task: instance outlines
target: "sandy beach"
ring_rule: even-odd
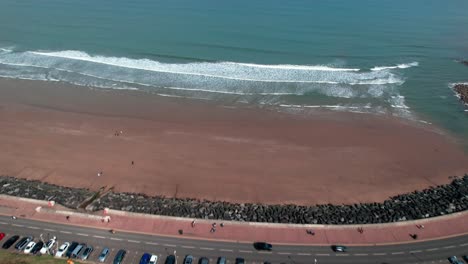
[[[238,107],[230,108],[211,102],[162,97],[135,91],[92,89],[52,82],[0,79],[0,174],[44,181],[60,185],[98,189],[103,186],[114,186],[117,191],[134,192],[172,197],[184,197],[235,202],[316,204],[321,203],[352,203],[384,200],[390,196],[449,182],[448,177],[468,173],[468,156],[454,139],[444,135],[433,127],[376,115],[332,112],[318,112],[306,116],[281,113],[271,110]]]

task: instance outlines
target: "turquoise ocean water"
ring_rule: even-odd
[[[468,57],[468,1],[404,0],[333,0],[325,1],[297,0],[287,1],[271,0],[265,1],[173,0],[169,1],[147,0],[130,1],[126,0],[0,0],[0,76],[6,77],[69,82],[80,85],[119,89],[136,89],[161,95],[214,100],[229,104],[241,103],[259,106],[271,105],[285,110],[308,111],[319,108],[343,111],[386,113],[416,120],[422,120],[442,126],[463,137],[468,137],[468,114],[455,96],[449,85],[459,82],[468,82],[468,68],[455,60]]]

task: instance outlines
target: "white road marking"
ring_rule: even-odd
[[[127,240],[128,242],[135,243],[140,243],[140,241],[132,240]]]
[[[233,252],[233,250],[227,249],[220,249],[220,251],[227,252]]]
[[[291,255],[291,253],[287,252],[279,252],[276,254],[281,255]]]
[[[0,223],[1,224],[5,225],[9,223],[1,222]]]
[[[435,251],[440,249],[438,248],[432,248],[430,249],[425,250],[427,251]]]
[[[26,228],[33,229],[40,229],[38,227],[30,226],[29,226]]]
[[[371,255],[380,256],[385,255],[388,253],[374,253]]]
[[[77,233],[77,235],[81,236],[85,236],[86,237],[90,235],[82,233]]]
[[[193,246],[180,246],[183,248],[192,249],[196,248]]]
[[[54,232],[57,231],[53,229],[49,229],[46,228],[43,230],[47,231]]]
[[[355,253],[357,254],[352,254],[355,256],[368,256],[368,253]]]
[[[254,253],[251,251],[243,250],[239,250],[239,252],[244,253]]]
[[[444,249],[456,248],[455,247],[454,245],[453,245],[449,246],[445,246]]]
[[[201,250],[214,250],[214,248],[212,248],[200,247]]]
[[[24,227],[24,225],[14,224],[12,224],[12,226],[23,227]]]
[[[145,244],[152,245],[159,245],[159,243],[151,242],[145,242]]]
[[[257,253],[262,254],[272,254],[272,252],[270,251],[260,251]]]
[[[163,244],[164,246],[169,247],[176,247],[176,245],[170,244]]]
[[[316,254],[316,256],[330,256],[330,254],[323,254],[320,253]]]
[[[409,253],[420,253],[423,251],[419,250],[415,250],[413,251],[409,251]]]
[[[305,256],[309,256],[313,254],[308,253],[299,253],[296,255]]]
[[[107,237],[99,236],[94,235],[94,236],[92,237],[97,238],[105,239]]]
[[[116,238],[110,238],[110,240],[122,241],[124,239]]]
[[[341,257],[342,256],[349,256],[349,254],[336,254],[335,256]]]
[[[405,254],[403,253],[405,252],[393,252],[390,254],[395,255]]]
[[[66,231],[59,231],[60,233],[71,234],[72,234],[72,232]]]
[[[468,243],[464,243],[466,244],[461,244],[458,246],[463,247],[468,246]]]

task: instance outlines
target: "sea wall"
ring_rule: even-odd
[[[454,178],[451,183],[392,197],[381,203],[364,203],[349,205],[325,205],[307,206],[285,205],[238,204],[223,202],[202,201],[191,199],[185,199],[158,197],[149,197],[143,194],[121,193],[109,193],[90,204],[91,210],[101,210],[105,207],[118,210],[151,214],[206,219],[213,219],[256,222],[309,224],[366,224],[395,222],[433,217],[468,210],[468,174],[461,178]],[[9,195],[48,200],[52,199],[65,206],[72,208],[76,208],[84,201],[95,194],[91,191],[83,189],[72,189],[49,184],[12,178],[13,177],[0,176],[0,193]]]

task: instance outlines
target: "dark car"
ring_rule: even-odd
[[[3,249],[7,249],[11,247],[19,238],[19,237],[20,236],[16,235],[14,236],[13,236],[6,241],[5,242],[2,246]]]
[[[235,259],[235,264],[244,264],[245,262],[246,261],[242,258],[239,257]]]
[[[332,245],[331,247],[334,252],[347,252],[347,248],[346,246],[338,245]]]
[[[184,259],[184,262],[182,263],[187,264],[192,264],[193,262],[193,256],[191,255],[186,255]]]
[[[201,264],[209,264],[209,259],[205,257],[201,257],[203,258],[200,258],[198,263]]]
[[[174,255],[170,255],[166,257],[165,264],[175,264],[175,261],[176,259]]]
[[[120,249],[117,253],[114,259],[113,264],[121,264],[126,254],[126,251],[122,249]]]
[[[35,244],[35,245],[31,250],[31,254],[36,254],[41,250],[44,245],[45,244],[41,241],[39,241],[39,242]]]
[[[217,261],[217,264],[226,264],[227,262],[225,257],[219,257]]]
[[[20,250],[20,251],[24,249],[29,242],[32,241],[33,238],[30,236],[26,237],[24,237],[17,242],[15,246],[15,249]]]
[[[461,257],[464,259],[467,263],[468,261],[468,255],[465,255]]]
[[[78,242],[72,242],[68,248],[65,254],[66,257],[69,258],[70,258],[72,253],[79,244]]]
[[[151,256],[149,253],[144,253],[141,258],[139,263],[142,264],[148,264],[150,260]]]
[[[272,250],[272,245],[268,243],[264,242],[255,242],[253,245],[255,249],[259,250],[263,250],[270,251]]]

